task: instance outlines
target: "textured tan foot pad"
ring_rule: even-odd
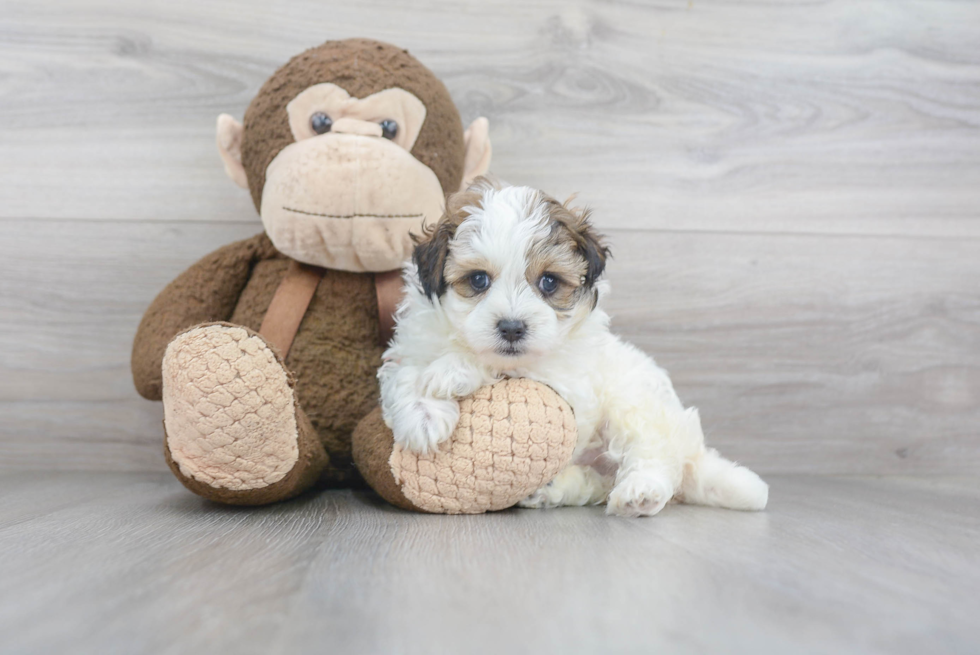
[[[394,444],[389,461],[391,473],[406,499],[418,509],[436,513],[481,513],[510,507],[553,478],[571,459],[578,437],[573,411],[552,389],[535,382],[519,378],[505,380],[480,389],[471,396],[460,401],[460,419],[453,436],[434,453],[419,455]]]
[[[180,334],[169,344],[163,362],[163,391],[164,417],[169,449],[182,474],[211,486],[234,490],[258,489],[282,480],[298,461],[298,435],[293,391],[288,382],[287,373],[266,343],[243,328],[224,325],[206,325]]]

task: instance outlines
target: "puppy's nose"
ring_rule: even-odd
[[[526,331],[526,325],[524,321],[511,319],[502,319],[497,323],[497,328],[502,337],[507,341],[512,343],[520,340],[524,338]]]

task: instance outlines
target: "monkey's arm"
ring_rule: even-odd
[[[228,320],[232,315],[255,262],[274,256],[276,252],[265,233],[225,246],[207,255],[186,270],[161,291],[144,314],[134,341],[131,362],[134,383],[139,394],[149,400],[160,400],[162,391],[162,361],[167,346],[174,336],[186,329],[201,323]]]

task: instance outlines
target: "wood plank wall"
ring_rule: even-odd
[[[136,397],[129,376],[129,348],[139,316],[162,285],[207,251],[262,229],[247,194],[225,179],[214,145],[214,117],[223,110],[239,116],[266,76],[293,54],[327,39],[366,35],[406,46],[446,81],[466,122],[483,114],[491,120],[495,173],[510,182],[534,185],[560,196],[577,191],[613,242],[611,309],[617,330],[646,349],[671,371],[683,399],[700,407],[710,442],[761,472],[854,473],[967,473],[980,465],[980,3],[949,0],[750,1],[364,0],[350,2],[3,0],[0,7],[0,467],[135,470],[161,468],[161,406]]]

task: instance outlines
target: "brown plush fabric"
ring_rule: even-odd
[[[389,464],[394,444],[392,433],[383,422],[380,406],[362,420],[357,427],[352,437],[354,461],[360,474],[372,489],[388,502],[402,509],[418,511],[424,511],[410,502],[401,491],[400,484],[395,481]]]
[[[160,292],[145,313],[138,328],[132,351],[131,365],[135,386],[140,395],[150,400],[162,400],[162,360],[168,344],[174,336],[193,326],[204,323],[229,320],[249,279],[253,266],[257,261],[279,255],[268,238],[262,234],[249,239],[227,245],[207,255],[185,271]]]
[[[361,482],[351,460],[351,435],[358,422],[376,406],[379,393],[376,372],[381,363],[382,346],[378,342],[378,312],[373,275],[327,270],[318,286],[284,363],[296,380],[295,390],[300,407],[305,411],[330,460],[323,470],[322,482],[331,485],[351,485]],[[161,397],[161,363],[168,343],[175,335],[201,322],[226,321],[258,332],[274,294],[292,261],[277,251],[264,233],[219,249],[192,266],[160,293],[145,314],[134,343],[132,365],[136,387],[143,396],[153,400]]]
[[[392,45],[366,39],[348,39],[328,42],[299,54],[273,74],[260,90],[245,113],[242,157],[255,207],[260,208],[266,173],[269,164],[281,150],[294,141],[285,107],[298,94],[313,84],[330,82],[342,88],[354,97],[363,98],[388,88],[401,88],[413,94],[425,105],[427,112],[422,129],[411,151],[418,160],[434,171],[445,193],[456,191],[462,179],[465,150],[463,126],[457,110],[445,86],[432,73],[405,50]]]
[[[327,270],[317,289],[296,335],[285,363],[297,380],[295,390],[301,406],[307,413],[330,457],[330,465],[324,475],[324,483],[347,485],[360,481],[351,461],[350,436],[359,421],[377,405],[379,392],[376,373],[380,366],[383,349],[378,342],[378,312],[373,276],[369,274]],[[257,263],[230,321],[257,330],[279,284],[292,260],[281,255]]]

